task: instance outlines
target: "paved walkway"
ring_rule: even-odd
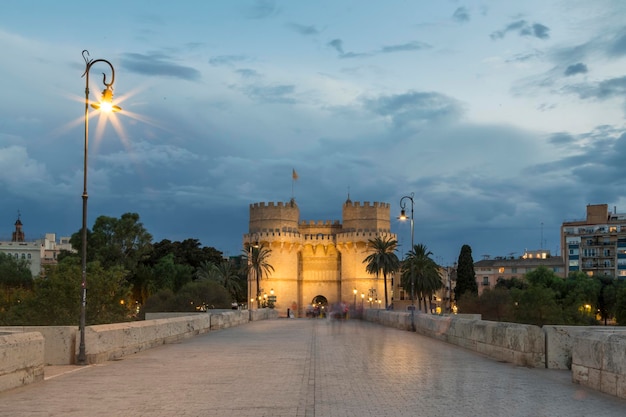
[[[45,381],[0,394],[0,416],[22,417],[59,416],[106,416],[159,417],[197,416],[242,417],[255,416],[287,417],[507,416],[625,416],[626,402],[570,383],[570,372],[518,367],[492,360],[463,349],[411,333],[358,321],[330,324],[324,319],[271,320],[261,321],[200,336],[175,344],[166,345],[101,365],[81,367],[48,368]]]

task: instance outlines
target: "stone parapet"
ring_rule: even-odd
[[[622,333],[618,334],[591,331],[582,333],[574,338],[572,353],[572,381],[588,387],[617,397],[626,399],[626,334]]]
[[[416,332],[434,338],[478,352],[495,359],[522,366],[535,367],[545,367],[545,337],[542,329],[537,326],[500,322],[495,322],[472,319],[458,318],[454,316],[438,316],[419,313],[415,313],[413,320]],[[396,312],[370,309],[365,312],[366,320],[405,330],[411,329],[411,312]]]
[[[277,309],[263,308],[261,309],[255,309],[247,310],[249,313],[249,321],[268,320],[277,319],[279,314]]]
[[[74,363],[76,341],[76,337],[78,330],[78,326],[10,326],[6,327],[0,327],[0,331],[20,332],[24,333],[29,332],[37,332],[41,333],[45,340],[44,365],[65,365]]]
[[[544,325],[543,329],[546,336],[546,367],[552,369],[571,369],[572,361],[572,353],[574,342],[577,336],[587,332],[600,333],[617,333],[626,335],[626,327],[608,326],[570,326]]]
[[[170,343],[205,332],[210,331],[210,315],[205,313],[200,315],[122,323],[88,326],[85,329],[86,361],[90,364],[100,363],[112,360],[166,343]],[[78,345],[75,349],[78,353]]]
[[[7,333],[0,333],[0,392],[39,381],[43,380],[44,374],[44,338],[41,333],[35,332],[21,333]]]

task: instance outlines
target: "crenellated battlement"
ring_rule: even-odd
[[[369,201],[365,201],[362,203],[357,201],[353,202],[349,200],[344,203],[344,206],[361,207],[373,207],[390,208],[390,203],[380,202],[376,202],[370,203]]]
[[[367,201],[362,203],[358,202],[352,202],[349,200],[343,205],[343,229],[347,231],[363,229],[378,230],[382,229],[386,230],[390,229],[390,203],[377,202],[371,203]]]
[[[250,209],[253,209],[269,207],[290,207],[288,208],[297,207],[294,200],[289,202],[263,202],[251,203],[250,205]]]
[[[341,224],[339,220],[317,220],[319,221],[311,220],[304,220],[300,221],[300,226],[340,226]]]

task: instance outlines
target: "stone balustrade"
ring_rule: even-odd
[[[442,316],[414,313],[415,332],[469,349],[499,360],[522,366],[535,367],[545,367],[545,337],[541,328],[537,326],[500,322],[495,322],[449,316]],[[411,327],[411,313],[372,309],[365,312],[365,319],[385,325],[409,331]]]
[[[0,334],[0,392],[6,390],[23,385],[43,380],[44,376],[44,339],[41,333],[34,332],[20,333],[22,332],[14,333],[4,332]]]
[[[583,332],[575,337],[572,352],[572,381],[591,388],[617,397],[626,399],[626,334],[622,333],[596,332]]]

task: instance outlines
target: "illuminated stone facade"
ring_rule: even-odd
[[[369,307],[369,297],[383,301],[374,307],[384,308],[384,288],[383,279],[367,273],[363,261],[371,252],[367,245],[368,241],[377,237],[398,239],[390,230],[390,205],[386,203],[353,202],[349,199],[343,204],[342,221],[299,221],[299,209],[294,199],[286,203],[255,203],[250,205],[249,232],[243,236],[244,247],[257,243],[269,248],[271,252],[268,262],[275,269],[268,277],[264,276],[260,282],[260,293],[270,296],[272,290],[276,298],[275,307],[284,316],[289,308],[298,316],[303,316],[307,307],[320,302],[330,305],[339,302]],[[255,299],[257,281],[251,273],[248,277],[248,300]],[[391,304],[391,278],[388,276],[388,299]]]

